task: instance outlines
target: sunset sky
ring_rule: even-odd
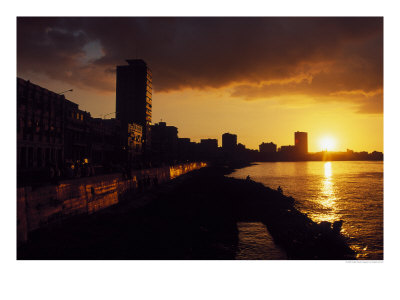
[[[205,138],[216,138],[221,146],[221,135],[226,132],[237,133],[239,142],[254,150],[263,142],[275,142],[278,146],[294,144],[294,131],[306,131],[309,135],[309,152],[321,151],[321,141],[328,138],[335,141],[333,150],[344,151],[348,148],[357,151],[383,151],[383,18],[356,17],[352,18],[280,18],[233,17],[213,18],[127,18],[64,17],[60,18],[17,18],[17,76],[56,92],[75,89],[65,96],[95,117],[115,112],[115,66],[125,64],[125,59],[143,58],[153,71],[153,124],[162,120],[178,128],[178,137],[188,137],[195,141]]]

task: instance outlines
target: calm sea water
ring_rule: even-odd
[[[358,252],[358,259],[383,259],[383,162],[359,161],[336,161],[332,162],[271,162],[261,163],[237,170],[228,176],[239,178],[244,178],[248,175],[255,181],[260,182],[269,187],[275,189],[281,186],[283,193],[296,199],[296,207],[316,222],[327,221],[333,222],[339,220],[344,220],[342,232],[351,238],[350,243],[352,248]]]
[[[280,260],[287,259],[285,251],[275,244],[272,237],[264,224],[260,222],[238,222],[237,226],[239,231],[239,241],[235,259],[254,260]]]

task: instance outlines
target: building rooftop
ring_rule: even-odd
[[[145,61],[141,59],[127,59],[126,62],[130,65],[143,66],[147,67],[147,65]]]

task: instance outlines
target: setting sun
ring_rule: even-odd
[[[334,139],[330,137],[324,137],[320,142],[321,150],[324,151],[333,151],[335,147],[336,143]]]
[[[112,16],[97,17],[17,16],[8,28],[15,53],[6,56],[17,60],[7,77],[15,83],[3,85],[13,93],[4,102],[14,125],[4,129],[14,142],[3,144],[7,152],[7,170],[16,171],[5,184],[13,193],[5,202],[12,204],[14,212],[14,259],[21,260],[200,260],[384,260],[384,155],[383,151],[384,119],[384,15],[365,17],[360,16],[299,17],[227,16],[140,17]]]

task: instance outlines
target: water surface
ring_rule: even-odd
[[[272,237],[263,223],[259,222],[238,222],[237,224],[239,232],[239,241],[236,255],[235,259],[241,259],[250,260],[255,259],[270,260],[274,260],[287,259],[286,253],[274,243],[274,241]]]
[[[269,162],[261,163],[237,170],[228,176],[239,178],[244,178],[248,175],[255,181],[260,182],[267,186],[275,189],[279,186],[283,189],[283,193],[296,199],[296,207],[301,211],[308,214],[311,219],[317,222],[326,221],[333,222],[339,220],[344,220],[342,232],[351,238],[351,247],[357,251],[359,259],[383,259],[383,162],[361,161],[335,161],[333,162]]]

